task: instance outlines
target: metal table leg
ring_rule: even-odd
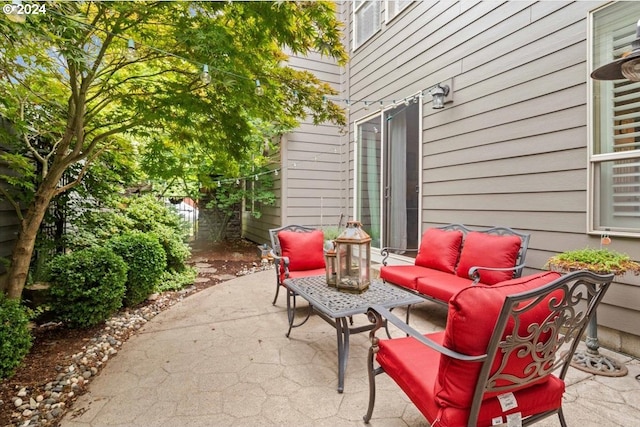
[[[350,331],[347,318],[342,317],[335,320],[336,331],[337,335],[338,353],[338,392],[342,393],[344,389],[344,380],[348,358],[349,352],[349,343]]]
[[[313,308],[310,304],[308,310],[306,317],[298,324],[294,325],[296,306],[296,295],[292,290],[287,289],[287,314],[289,325],[289,327],[285,337],[289,338],[292,328],[301,326],[308,321],[313,310]]]
[[[286,336],[288,338],[292,329],[295,311],[295,296],[288,288],[287,291],[287,314],[289,326]],[[291,302],[292,297],[293,299],[293,305]]]
[[[599,353],[599,344],[597,334],[597,312],[594,312],[587,326],[587,335],[585,341],[587,348],[585,351],[576,351],[571,364],[574,368],[593,374],[613,377],[626,376],[628,371],[626,366],[622,363],[613,358],[608,357]]]

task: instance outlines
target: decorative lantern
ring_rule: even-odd
[[[325,260],[326,275],[326,279],[328,286],[332,287],[336,287],[337,278],[336,261],[336,253],[333,248],[324,252]]]
[[[336,249],[336,285],[338,289],[358,293],[364,292],[370,286],[371,238],[367,233],[362,230],[360,221],[348,221],[347,227],[335,241]]]

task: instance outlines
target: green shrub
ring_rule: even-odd
[[[158,284],[155,289],[156,292],[160,292],[180,290],[186,286],[193,284],[197,276],[197,270],[192,267],[186,267],[180,271],[164,271]]]
[[[68,233],[66,240],[67,247],[76,250],[94,246],[101,246],[114,236],[136,231],[147,233],[151,232],[156,234],[166,253],[168,271],[182,271],[185,267],[185,263],[190,255],[190,249],[185,242],[187,224],[174,210],[157,200],[152,195],[122,199],[122,203],[114,204],[109,209],[88,211],[79,216],[74,220],[72,233]]]
[[[127,205],[124,211],[125,215],[133,222],[133,228],[144,232],[155,231],[158,224],[166,225],[182,235],[186,233],[186,222],[180,217],[175,209],[171,209],[151,195],[131,198],[126,201]]]
[[[128,306],[134,306],[145,300],[153,291],[167,265],[166,254],[156,235],[152,233],[129,232],[108,240],[108,246],[125,261],[129,268],[127,276],[124,303]]]
[[[0,378],[5,378],[13,375],[15,368],[19,366],[31,347],[32,343],[32,339],[28,325],[29,321],[28,310],[16,300],[7,299],[1,291],[0,294]]]
[[[111,210],[89,210],[83,213],[73,220],[73,231],[66,234],[65,239],[66,247],[75,250],[82,249],[93,246],[100,246],[111,237],[133,229],[134,227],[134,221],[127,217],[120,210],[115,209]]]
[[[158,224],[153,232],[158,236],[159,240],[165,251],[167,260],[167,270],[174,272],[179,272],[185,269],[185,263],[191,254],[189,246],[185,243],[182,235],[174,229],[168,226],[162,224]]]
[[[51,284],[49,292],[51,299],[51,309],[58,319],[64,321],[71,327],[89,327],[100,323],[107,319],[121,307],[125,291],[125,284],[127,276],[127,266],[121,258],[108,248],[96,248],[83,249],[66,255],[61,255],[53,259],[49,265],[48,280]]]

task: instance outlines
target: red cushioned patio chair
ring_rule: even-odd
[[[323,249],[324,245],[324,235],[321,229],[297,225],[288,225],[282,227],[269,230],[270,238],[276,273],[276,292],[272,305],[276,303],[280,289],[285,279],[321,275],[325,275],[325,262]]]
[[[510,280],[490,286],[477,285],[462,290],[450,299],[446,329],[441,332],[422,335],[382,307],[373,307],[368,311],[369,319],[376,325],[370,334],[371,342],[368,359],[370,390],[369,406],[363,421],[368,423],[372,415],[375,398],[375,376],[386,372],[403,390],[426,418],[431,426],[456,426],[529,425],[556,413],[562,426],[567,427],[561,407],[567,369],[586,326],[609,286],[614,275],[600,276],[584,270],[564,275],[553,272],[546,272]],[[379,339],[375,334],[383,325],[385,319],[411,336],[391,339]]]

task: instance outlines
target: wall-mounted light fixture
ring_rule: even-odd
[[[631,53],[625,55],[621,58],[604,65],[598,68],[591,73],[591,78],[598,80],[616,80],[625,78],[632,81],[640,81],[640,19],[637,24],[636,33],[636,38],[631,45],[632,49]]]
[[[447,85],[442,85],[438,83],[438,84],[433,87],[429,92],[432,97],[432,109],[444,109],[445,97],[450,93],[450,87]]]

